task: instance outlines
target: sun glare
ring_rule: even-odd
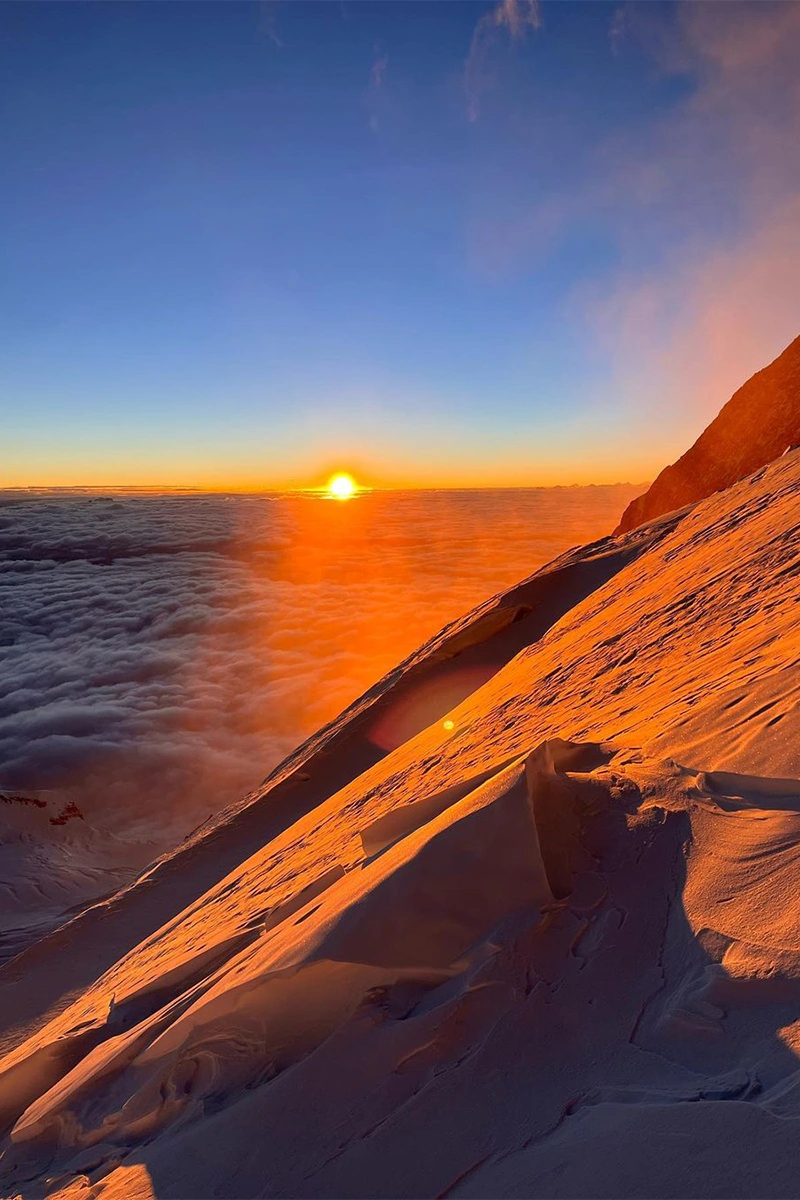
[[[327,488],[329,496],[341,500],[345,500],[351,498],[355,493],[357,489],[357,485],[353,477],[346,473],[338,473],[329,480]]]

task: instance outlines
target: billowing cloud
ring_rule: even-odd
[[[608,531],[636,489],[625,487],[476,493],[376,494],[345,505],[304,497],[8,495],[0,500],[0,788],[20,792],[56,788],[75,798],[93,821],[173,836],[253,788],[282,757],[446,622],[573,544]]]

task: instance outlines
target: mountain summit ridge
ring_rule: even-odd
[[[800,339],[799,335],[774,361],[757,372],[739,388],[688,450],[674,463],[664,468],[644,494],[632,501],[624,511],[615,534],[627,532],[663,514],[701,500],[751,474],[800,442]]]

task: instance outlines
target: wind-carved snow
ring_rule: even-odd
[[[800,567],[800,454],[790,454],[754,478],[652,527],[578,552],[441,634],[292,756],[253,797],[216,818],[117,895],[89,910],[0,970],[0,1013],[5,1024],[0,1094],[6,1129],[1,1166],[8,1194],[71,1196],[564,1196],[796,1195],[800,1186],[795,1149],[800,1125],[800,784],[797,767]],[[464,655],[484,656],[493,674],[446,715],[386,752],[368,735],[404,720],[412,690]]]

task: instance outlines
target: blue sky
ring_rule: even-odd
[[[395,484],[545,483],[644,479],[692,440],[734,388],[800,332],[798,305],[798,95],[794,77],[800,38],[797,6],[435,2],[8,4],[0,9],[2,131],[0,373],[5,482],[12,484],[152,483],[266,487],[308,483],[346,465],[371,482]]]

